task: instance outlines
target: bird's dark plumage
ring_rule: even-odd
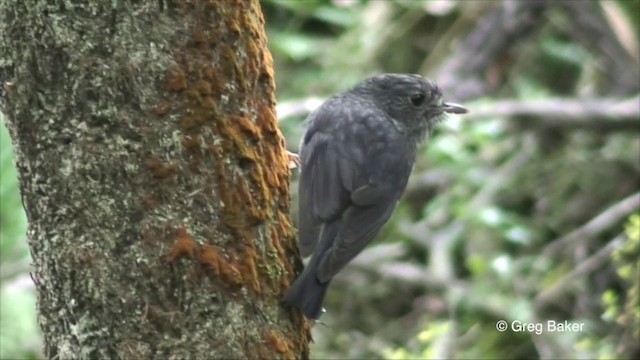
[[[443,103],[440,90],[434,83],[418,75],[386,74],[369,78],[346,92],[329,99],[309,117],[309,124],[300,147],[301,171],[299,185],[299,245],[302,256],[314,255],[305,270],[296,280],[285,296],[283,302],[298,309],[309,318],[317,319],[322,311],[322,302],[331,279],[371,241],[390,217],[405,188],[415,160],[417,146],[436,122],[447,112],[465,112],[464,108],[455,104]]]

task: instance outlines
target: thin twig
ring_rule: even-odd
[[[533,126],[542,126],[572,129],[577,128],[596,130],[640,130],[640,96],[627,99],[599,99],[595,98],[587,99],[562,99],[556,98],[543,100],[521,101],[499,101],[477,107],[472,107],[470,113],[464,116],[465,121],[488,118],[503,117],[520,120],[522,124]]]
[[[616,203],[582,226],[559,238],[551,242],[543,251],[543,257],[548,257],[558,253],[560,249],[566,247],[575,242],[596,236],[606,230],[634,212],[640,207],[640,191]]]
[[[612,252],[621,246],[624,241],[625,235],[621,234],[607,244],[591,256],[576,266],[575,269],[563,277],[550,287],[537,295],[535,299],[535,305],[538,307],[545,303],[547,303],[561,294],[571,288],[570,283],[579,277],[592,272],[596,270],[602,266],[602,264],[609,260]]]

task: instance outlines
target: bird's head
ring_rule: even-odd
[[[466,108],[458,104],[443,101],[441,90],[434,82],[419,75],[409,74],[383,74],[366,79],[352,89],[354,93],[369,97],[401,127],[412,134],[421,138],[439,121],[443,119],[446,113],[462,114],[468,112]]]

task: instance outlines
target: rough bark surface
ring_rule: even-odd
[[[289,218],[289,172],[282,137],[276,126],[272,67],[258,1],[98,1],[83,5],[62,1],[7,1],[0,4],[0,78],[3,83],[1,104],[14,144],[23,200],[29,220],[28,237],[34,263],[33,277],[38,291],[39,320],[45,339],[45,355],[49,358],[307,358],[309,327],[301,318],[282,309],[277,303],[295,273],[290,264],[299,262]]]

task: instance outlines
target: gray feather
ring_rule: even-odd
[[[328,281],[359,253],[375,236],[383,225],[386,223],[395,208],[396,202],[384,202],[375,206],[365,207],[352,206],[347,209],[342,218],[340,233],[330,249],[325,254],[318,267],[318,279],[322,282]]]

